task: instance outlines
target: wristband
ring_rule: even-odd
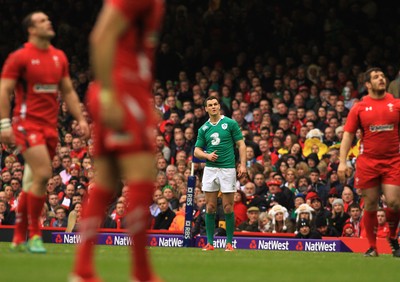
[[[0,130],[7,129],[11,127],[11,119],[9,118],[4,118],[0,120]]]

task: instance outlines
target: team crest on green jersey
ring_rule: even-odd
[[[221,125],[222,129],[226,130],[228,126],[227,123],[224,123]]]

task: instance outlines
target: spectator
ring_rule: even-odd
[[[175,213],[175,216],[169,228],[168,229],[169,231],[173,231],[182,233],[184,229],[185,225],[185,218],[186,202],[181,202],[178,209]]]
[[[163,192],[159,189],[156,189],[153,193],[153,203],[150,205],[149,210],[150,208],[150,213],[154,218],[160,213],[160,209],[158,205],[157,200],[163,196],[162,193]]]
[[[7,209],[7,205],[6,201],[0,199],[0,225],[14,225],[15,223],[15,211],[10,211],[12,210]]]
[[[57,206],[55,209],[55,219],[52,223],[52,227],[67,227],[68,221],[66,209],[64,206]]]
[[[354,194],[353,190],[350,186],[346,185],[345,184],[342,194],[342,199],[344,204],[344,208],[345,212],[348,212],[348,209],[350,205],[354,202]]]
[[[171,209],[168,204],[168,200],[163,196],[163,197],[158,198],[157,203],[160,209],[160,213],[156,216],[154,224],[152,229],[157,230],[168,230],[175,216],[175,214]]]
[[[296,238],[303,239],[322,239],[321,235],[317,232],[311,229],[310,224],[310,222],[306,219],[301,219],[299,222],[297,227],[299,231],[295,236]]]
[[[247,213],[246,196],[244,192],[240,190],[237,190],[234,195],[234,204],[233,209],[234,207],[235,222],[235,226],[236,228],[243,222],[247,219]]]
[[[315,223],[316,227],[316,231],[320,234],[321,237],[339,237],[341,234],[338,233],[336,229],[328,225],[328,218],[321,216],[319,217],[317,217]]]
[[[271,207],[273,208],[269,210],[268,214],[271,219],[272,219],[272,223],[270,224],[270,228],[267,232],[278,233],[293,233],[294,231],[294,226],[291,220],[290,220],[288,212],[286,208],[278,204]]]
[[[342,234],[343,230],[343,227],[346,221],[350,217],[344,210],[344,204],[342,199],[336,199],[333,201],[332,208],[332,215],[330,219],[330,226],[331,226],[336,229],[339,234]]]
[[[378,226],[377,233],[377,238],[386,238],[388,237],[390,233],[388,221],[387,223],[386,218],[386,214],[384,209],[381,209],[377,211]],[[363,229],[362,231],[364,233],[365,233]],[[365,234],[363,237],[365,238]]]
[[[258,219],[260,212],[259,208],[254,206],[252,206],[247,209],[247,220],[238,225],[237,229],[238,231],[247,232],[257,232],[259,231],[258,226]]]
[[[359,205],[355,203],[352,203],[348,208],[348,213],[350,216],[350,218],[345,222],[347,223],[348,222],[352,224],[353,228],[353,237],[360,237],[361,233],[363,228],[362,223],[361,209]]]
[[[344,224],[343,228],[342,237],[357,237],[355,233],[354,226],[349,222],[348,222]]]
[[[169,205],[173,211],[177,210],[179,206],[179,201],[175,194],[174,190],[173,189],[170,185],[167,185],[162,188],[163,197],[165,197],[169,203]]]
[[[258,222],[258,230],[261,232],[266,233],[264,232],[269,232],[271,223],[271,221],[267,212],[261,212],[259,216]]]
[[[72,207],[72,211],[69,213],[68,218],[68,223],[65,232],[76,232],[78,229],[80,218],[81,218],[82,204],[81,202],[76,202]]]

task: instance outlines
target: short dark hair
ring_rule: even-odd
[[[313,173],[317,173],[319,176],[320,172],[318,168],[310,168],[309,174],[310,172],[310,174]]]
[[[361,208],[359,204],[357,203],[353,203],[349,205],[348,208],[348,212],[350,212],[352,208],[355,208],[361,210]]]
[[[27,31],[29,27],[35,26],[34,25],[32,19],[33,14],[39,13],[39,11],[36,11],[32,12],[25,16],[22,22],[22,25],[25,31]]]
[[[34,26],[34,22],[32,20],[32,16],[35,14],[39,13],[43,13],[45,12],[41,11],[37,10],[39,11],[34,11],[25,16],[23,20],[22,21],[22,27],[24,32],[27,37],[28,35],[28,30],[29,28]]]
[[[369,68],[364,74],[364,82],[370,82],[371,80],[371,73],[374,72],[382,72],[381,68],[377,67],[371,67],[373,68]]]
[[[219,105],[220,103],[220,102],[218,98],[214,96],[210,96],[206,98],[204,102],[204,106],[206,107],[207,105],[207,101],[213,100],[217,100]]]

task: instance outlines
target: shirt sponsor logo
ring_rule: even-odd
[[[38,59],[31,59],[31,64],[34,65],[39,65],[40,64],[40,60]]]
[[[202,127],[202,130],[205,131],[208,129],[208,126],[206,125]]]
[[[34,84],[33,87],[33,92],[36,93],[48,93],[52,94],[58,91],[58,85],[56,84]]]
[[[367,108],[366,106],[365,111],[372,111],[372,106],[368,107]]]
[[[394,127],[394,125],[392,124],[386,124],[382,125],[371,125],[369,129],[372,132],[376,132],[389,131],[393,131]]]

